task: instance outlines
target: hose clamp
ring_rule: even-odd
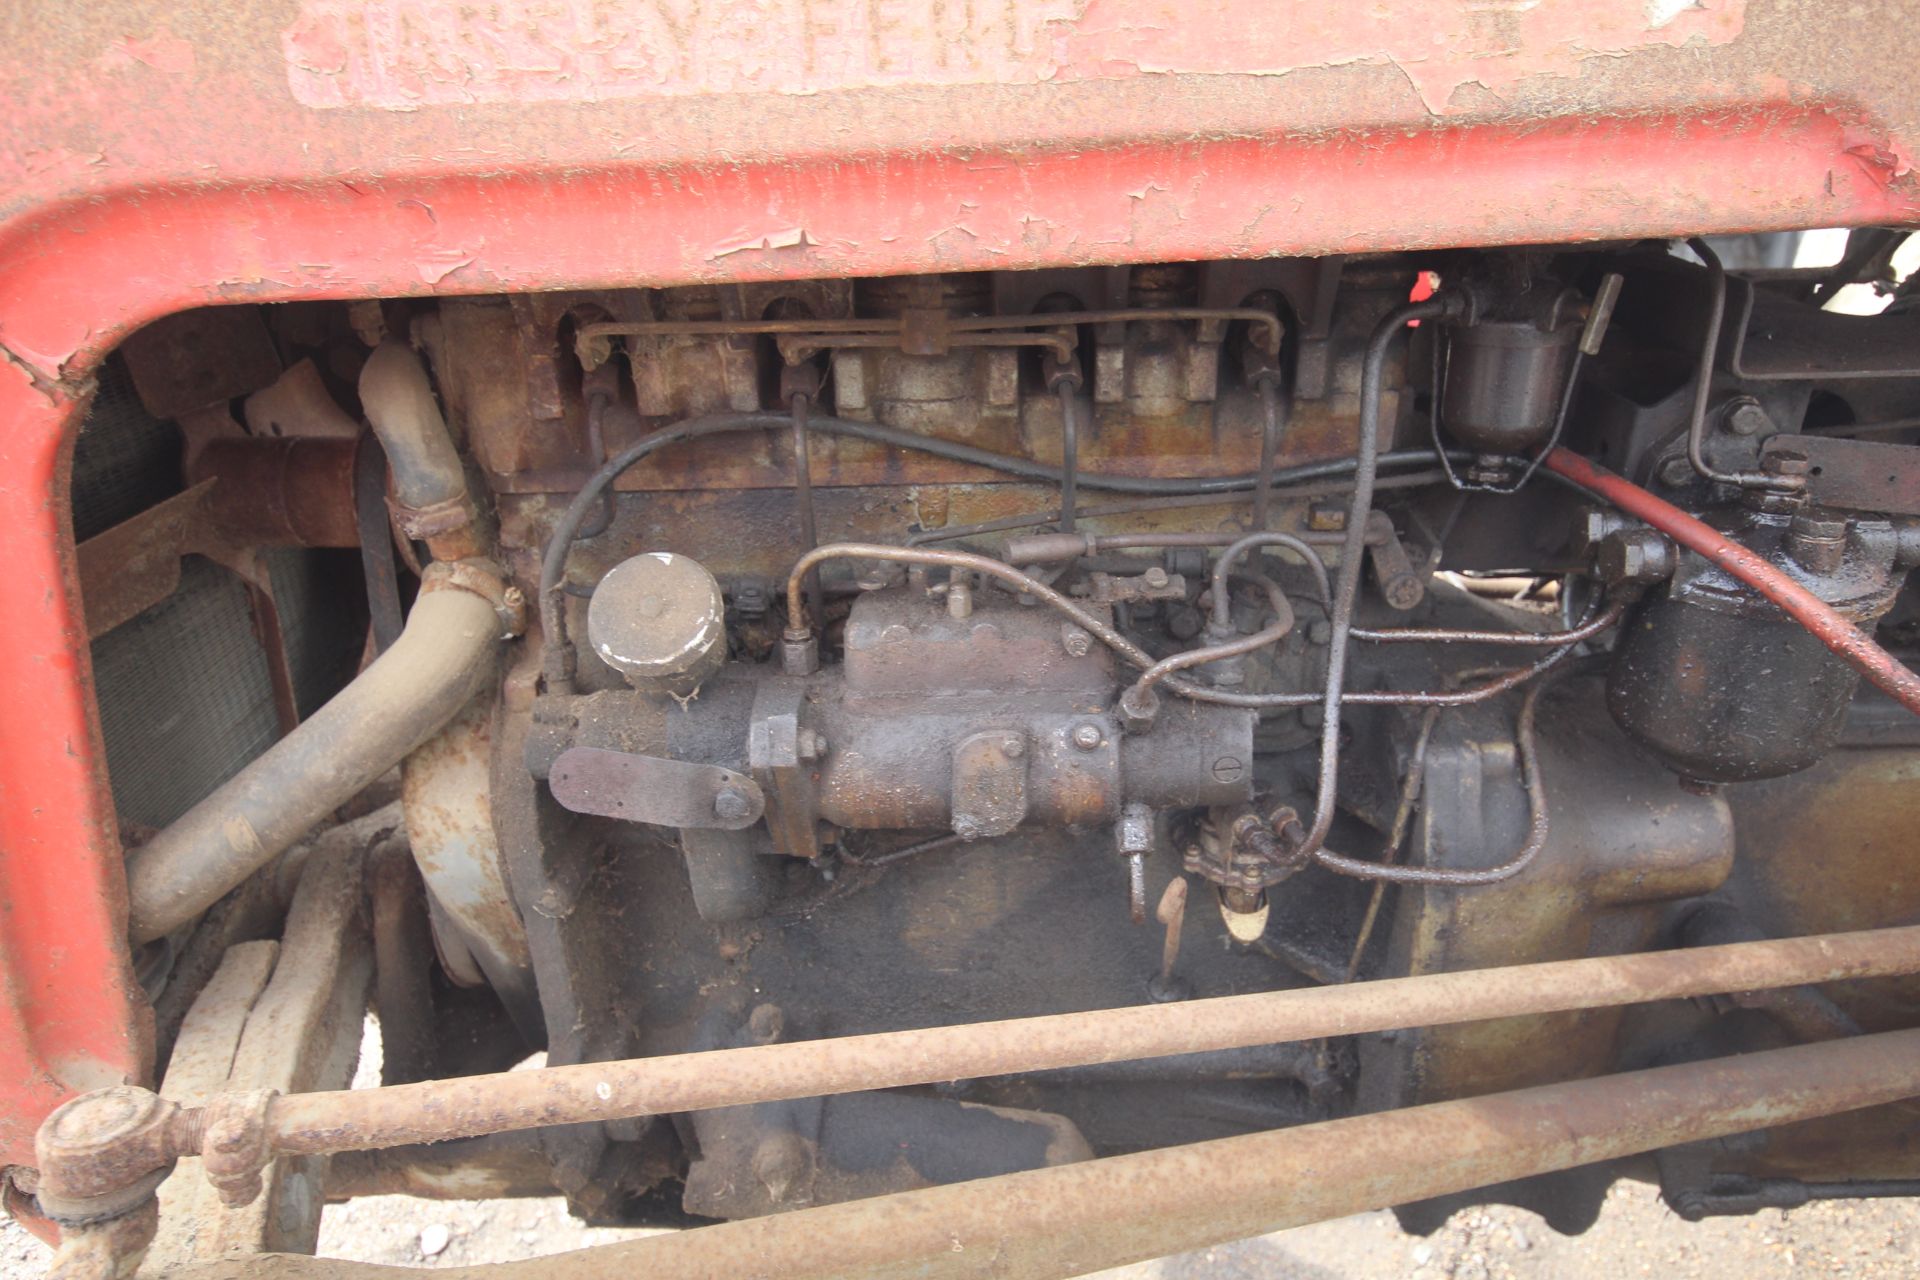
[[[465,491],[453,497],[422,507],[405,506],[389,496],[388,506],[395,524],[406,537],[412,540],[423,541],[467,527],[474,522],[478,512],[470,496]]]
[[[502,570],[490,560],[477,559],[436,561],[426,567],[422,579],[422,593],[440,590],[463,590],[478,596],[492,605],[500,620],[502,639],[512,639],[524,633],[527,622],[527,605],[524,593],[507,580]]]

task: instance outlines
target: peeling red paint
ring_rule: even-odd
[[[116,70],[140,64],[168,74],[191,76],[195,69],[195,54],[193,46],[187,41],[172,34],[165,26],[160,26],[151,36],[143,38],[124,36],[110,47],[99,60],[103,69]]]

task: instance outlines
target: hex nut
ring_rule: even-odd
[[[1091,722],[1084,722],[1075,726],[1071,731],[1070,738],[1073,746],[1082,751],[1095,751],[1105,743],[1105,735],[1099,726]]]
[[[738,821],[747,817],[752,811],[751,799],[734,787],[724,787],[715,794],[713,805],[715,816],[723,821]]]
[[[1160,698],[1151,687],[1130,686],[1122,695],[1118,703],[1119,720],[1126,732],[1133,734],[1146,733],[1152,728],[1160,707]]]
[[[819,670],[818,641],[808,629],[790,629],[784,631],[779,648],[782,672],[788,676],[811,675]]]
[[[1602,578],[1611,583],[1647,583],[1671,577],[1677,565],[1673,545],[1665,538],[1648,527],[1618,531],[1602,542],[1595,555],[1596,568]]]
[[[1150,806],[1135,802],[1124,805],[1115,829],[1117,851],[1123,855],[1132,856],[1150,852],[1153,846],[1154,824],[1154,813]]]
[[[1630,521],[1616,512],[1598,507],[1586,507],[1580,514],[1572,532],[1571,541],[1573,554],[1582,559],[1590,558],[1606,538],[1630,526]]]
[[[1078,658],[1087,656],[1091,652],[1092,637],[1086,630],[1072,623],[1066,623],[1061,626],[1061,638],[1064,649],[1069,656]]]
[[[1664,485],[1671,488],[1681,487],[1695,479],[1696,474],[1689,459],[1683,455],[1677,455],[1663,460],[1656,469],[1657,479]]]

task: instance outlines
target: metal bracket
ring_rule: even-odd
[[[557,802],[574,812],[676,828],[744,829],[758,822],[765,809],[765,795],[760,785],[745,775],[724,767],[589,747],[573,747],[561,753],[550,770],[549,785]]]
[[[801,753],[800,711],[805,701],[805,682],[791,677],[765,679],[757,689],[750,717],[748,745],[749,767],[768,796],[767,819],[776,852],[812,859],[820,854],[812,764]]]
[[[1768,438],[1762,446],[1762,459],[1775,454],[1801,455],[1808,463],[1805,494],[1816,506],[1899,515],[1920,515],[1920,453],[1911,446],[1833,437],[1779,434]]]

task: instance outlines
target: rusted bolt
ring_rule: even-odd
[[[1007,737],[1002,746],[1001,750],[1004,757],[1008,759],[1021,759],[1025,753],[1025,741],[1022,735],[1015,734]]]
[[[1097,750],[1105,741],[1104,734],[1099,726],[1089,721],[1076,725],[1071,732],[1071,742],[1078,749],[1084,751]]]
[[[828,744],[822,735],[815,730],[803,728],[796,734],[796,752],[800,759],[810,761],[822,759],[828,754]]]
[[[737,821],[745,818],[752,812],[752,806],[748,797],[736,788],[727,785],[715,794],[713,805],[715,816],[724,821]]]
[[[967,582],[955,580],[949,584],[946,595],[947,610],[950,617],[957,619],[965,619],[971,616],[973,609],[973,595],[971,586]]]
[[[1091,651],[1092,637],[1086,630],[1068,622],[1061,627],[1061,636],[1063,647],[1068,655],[1076,658],[1085,657]]]
[[[1330,621],[1326,619],[1315,619],[1308,624],[1305,635],[1310,643],[1316,645],[1325,645],[1331,642],[1332,628]]]
[[[1146,569],[1142,576],[1145,583],[1149,588],[1159,589],[1167,586],[1169,579],[1167,572],[1159,566],[1154,566]]]
[[[1311,506],[1308,513],[1307,526],[1310,531],[1321,532],[1333,532],[1342,530],[1346,527],[1347,511],[1343,505],[1319,501]]]
[[[1243,761],[1236,757],[1223,756],[1216,759],[1211,765],[1211,773],[1215,780],[1224,783],[1231,783],[1240,780],[1245,774],[1245,766]]]
[[[1768,415],[1757,399],[1750,396],[1741,396],[1733,399],[1723,409],[1722,424],[1727,431],[1735,436],[1748,437],[1758,434],[1772,425]]]

